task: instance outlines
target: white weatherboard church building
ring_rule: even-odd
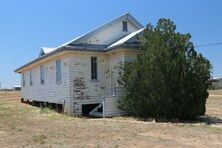
[[[72,115],[77,115],[88,114],[100,117],[104,116],[108,117],[121,115],[123,112],[119,110],[117,101],[124,93],[124,89],[119,85],[117,81],[119,77],[119,70],[118,66],[126,61],[131,61],[136,59],[137,55],[141,53],[139,49],[139,43],[137,35],[142,34],[144,28],[137,20],[128,13],[127,13],[96,29],[72,40],[56,48],[42,48],[38,58],[15,70],[15,72],[20,73],[22,86],[21,95],[22,99],[26,101],[32,101],[51,104],[61,104],[65,113]]]

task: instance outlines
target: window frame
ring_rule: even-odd
[[[61,59],[57,59],[59,60],[56,60],[56,81],[57,83],[61,83],[62,81],[62,69],[61,64],[62,66],[61,61]]]
[[[25,81],[25,73],[22,73],[22,85],[24,88],[26,84]]]
[[[45,72],[44,65],[40,65],[40,84],[44,85],[45,83]]]
[[[29,71],[30,81],[30,86],[33,86],[33,74],[32,70]]]
[[[98,80],[98,64],[97,59],[98,61],[97,57],[91,57],[91,80]]]
[[[128,32],[128,25],[127,21],[122,21],[122,31],[124,32]]]

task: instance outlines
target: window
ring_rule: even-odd
[[[33,84],[32,75],[32,70],[30,70],[30,86],[34,85]]]
[[[44,84],[44,65],[41,65],[40,68],[40,83],[43,84]]]
[[[25,86],[25,74],[23,72],[22,77],[22,86]]]
[[[91,78],[92,80],[96,80],[97,78],[97,57],[91,57]]]
[[[61,82],[61,60],[56,60],[56,82]]]
[[[128,30],[127,22],[125,21],[123,21],[122,24],[122,28],[124,32],[127,32]]]

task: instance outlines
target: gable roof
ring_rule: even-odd
[[[143,25],[138,22],[131,14],[127,13],[124,14],[109,22],[89,32],[78,37],[55,48],[42,47],[38,58],[30,62],[15,70],[15,72],[19,72],[22,69],[34,63],[47,57],[66,50],[73,51],[88,51],[105,52],[112,49],[122,46],[131,46],[127,44],[124,43],[126,43],[144,30]],[[128,34],[127,35],[117,39],[117,40],[112,43],[108,45],[92,44],[79,43],[79,41],[83,39],[87,39],[90,36],[97,33],[103,29],[109,26],[114,23],[120,21],[126,19],[129,21],[139,29],[135,31]]]
[[[83,38],[86,38],[92,34],[99,32],[99,31],[108,26],[111,24],[112,24],[119,21],[120,20],[124,19],[125,18],[129,19],[138,29],[143,28],[143,25],[138,22],[131,14],[127,13],[126,13],[122,15],[109,22],[102,25],[96,28],[91,31],[76,38],[62,45],[67,45],[71,43],[74,43]]]
[[[142,29],[143,27],[143,25],[136,20],[130,13],[126,13],[122,15],[109,22],[102,25],[91,31],[73,39],[74,40],[71,40],[59,46],[53,50],[52,51],[59,49],[61,47],[72,45],[75,45],[75,43],[84,38],[86,38],[93,34],[97,33],[98,32],[109,25],[119,21],[125,18],[126,18],[132,22],[138,29]]]
[[[88,37],[93,34],[96,34],[97,33],[108,26],[115,23],[116,22],[126,19],[130,21],[133,24],[139,29],[143,28],[143,25],[138,22],[131,14],[127,13],[126,13],[122,15],[107,23],[103,24],[103,25],[98,27],[95,29],[94,29],[91,31],[79,37],[74,39],[75,40],[71,40],[71,41],[66,43],[65,45],[71,44],[75,44],[76,43],[80,40]]]

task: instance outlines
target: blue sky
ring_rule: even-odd
[[[140,21],[144,26],[148,23],[156,24],[159,18],[168,18],[174,21],[177,26],[177,31],[184,33],[191,33],[193,41],[195,45],[222,42],[222,1],[218,0],[179,0],[152,0],[154,1],[146,0],[104,0],[106,1],[98,0],[40,0],[36,1],[24,0],[2,0],[0,3],[0,49],[1,53],[0,62],[0,80],[2,83],[2,87],[11,87],[20,84],[20,76],[12,71],[31,60],[35,59],[38,55],[41,47],[56,47],[88,31],[117,17],[126,12],[130,13]],[[221,61],[222,57],[222,45],[212,46],[197,48],[197,51],[201,53],[210,60],[214,67],[213,76],[222,76],[222,65]]]

